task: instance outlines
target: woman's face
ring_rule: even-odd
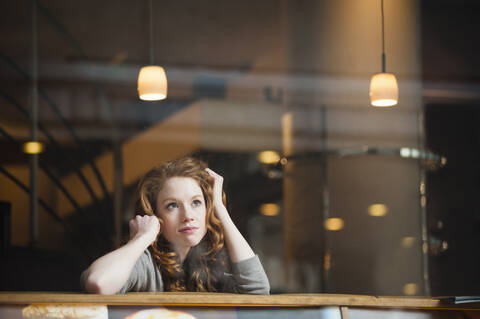
[[[163,235],[170,243],[175,251],[179,254],[182,261],[184,260],[190,248],[199,244],[206,233],[206,211],[205,200],[201,189],[197,182],[192,178],[188,177],[174,177],[167,179],[157,198],[157,214],[164,222],[161,231]]]

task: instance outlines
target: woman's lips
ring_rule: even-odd
[[[198,227],[194,227],[188,226],[190,227],[185,227],[179,230],[179,232],[183,233],[190,234],[194,232],[198,229]]]

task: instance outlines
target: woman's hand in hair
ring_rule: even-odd
[[[229,256],[232,262],[239,262],[254,257],[255,255],[251,248],[243,236],[233,222],[223,202],[222,195],[223,197],[223,177],[214,172],[210,169],[205,169],[214,179],[213,196],[214,208],[216,216],[222,223],[224,229],[225,241],[228,248]]]
[[[160,230],[160,224],[158,218],[154,216],[145,215],[145,216],[136,215],[136,217],[129,221],[130,236],[130,240],[134,239],[143,238],[151,244],[155,241]]]
[[[223,177],[212,170],[208,168],[204,169],[209,173],[209,175],[213,177],[214,181],[213,194],[213,202],[214,208],[218,218],[222,219],[222,214],[228,214],[225,208],[225,206],[223,202]]]

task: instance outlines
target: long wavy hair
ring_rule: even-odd
[[[158,217],[162,230],[165,222],[157,215],[157,198],[167,179],[174,177],[188,177],[194,179],[201,188],[204,198],[206,209],[206,223],[207,232],[199,244],[190,248],[188,255],[182,264],[178,255],[172,248],[170,244],[162,234],[161,230],[155,241],[149,248],[162,276],[165,291],[225,291],[230,284],[224,274],[230,267],[224,242],[224,232],[221,222],[214,214],[213,199],[213,190],[214,180],[204,169],[208,166],[203,161],[190,157],[185,157],[164,163],[151,169],[141,180],[138,187],[139,201],[138,205],[139,213]],[[223,193],[223,200],[225,204],[225,197]]]

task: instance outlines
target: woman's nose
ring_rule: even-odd
[[[183,221],[188,222],[188,221],[192,221],[195,219],[193,217],[189,216],[184,216]]]
[[[183,221],[190,221],[194,220],[194,216],[192,210],[192,209],[187,206],[186,206],[184,210],[183,219]]]

